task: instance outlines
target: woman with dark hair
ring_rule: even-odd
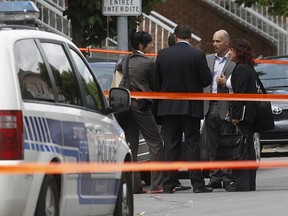
[[[231,40],[229,45],[230,53],[230,59],[236,63],[236,65],[231,75],[226,81],[225,77],[219,77],[218,82],[219,85],[225,85],[231,89],[230,93],[257,93],[256,82],[256,73],[254,70],[254,62],[250,43],[246,40],[241,38]],[[255,120],[256,115],[256,111],[255,102],[251,101],[231,101],[230,110],[229,114],[233,125],[238,125],[239,129],[243,133],[247,136],[247,141],[245,150],[244,155],[244,160],[256,160],[253,138],[253,123]],[[226,191],[254,191],[256,188],[256,169],[246,169],[244,170],[233,170],[232,173],[233,179],[234,181],[226,187],[225,186]]]
[[[134,160],[137,160],[138,147],[139,143],[139,130],[147,143],[149,150],[150,161],[163,161],[163,142],[157,125],[151,110],[152,100],[144,99],[132,99],[131,105],[128,116],[117,119],[125,132],[126,139],[130,146]],[[152,41],[152,37],[149,33],[142,31],[136,31],[136,29],[132,29],[129,33],[130,44],[133,50],[132,53],[123,60],[122,65],[123,78],[120,84],[120,87],[125,87],[131,91],[146,92],[154,90],[153,82],[154,60],[151,58],[144,55],[146,53],[152,53],[154,50],[154,45]],[[151,193],[163,193],[162,182],[162,171],[158,171],[156,172],[151,172]],[[145,189],[142,188],[139,172],[134,172],[134,193],[146,193]]]

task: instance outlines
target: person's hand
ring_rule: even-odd
[[[227,79],[222,73],[221,75],[217,77],[217,83],[219,86],[226,87],[226,83]]]
[[[238,125],[239,124],[239,120],[237,119],[232,119],[231,121],[234,126]]]

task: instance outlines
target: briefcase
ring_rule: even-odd
[[[247,136],[243,134],[238,126],[234,126],[231,122],[226,122],[222,125],[221,129],[221,133],[220,138],[218,145],[216,157],[217,160],[241,160],[245,158],[245,152],[247,140]]]

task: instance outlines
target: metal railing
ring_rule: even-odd
[[[63,15],[64,10],[67,8],[65,0],[29,0],[35,3],[38,8],[40,12],[40,14],[39,18],[36,22],[40,28],[44,28],[45,30],[53,32],[61,35],[70,39],[71,41],[72,33],[71,23],[67,18],[67,17]],[[20,0],[6,0],[9,1],[22,1]]]
[[[288,24],[288,18],[281,16],[271,16],[268,12],[268,7],[260,7],[254,6],[250,8],[246,7],[242,5],[240,6],[234,2],[236,0],[202,0],[233,19],[246,27],[260,35],[273,43],[277,48],[277,55],[284,55],[288,53],[288,34],[287,30]]]
[[[178,25],[177,24],[158,13],[154,11],[151,11],[150,15],[148,15],[144,13],[142,13],[143,19],[140,25],[139,27],[138,25],[138,30],[142,30],[147,32],[149,33],[153,36],[155,45],[155,53],[159,52],[157,51],[166,47],[167,47],[167,40],[170,34],[174,32],[174,28]],[[196,40],[197,42],[201,41],[201,38],[194,34],[192,34],[192,39]]]

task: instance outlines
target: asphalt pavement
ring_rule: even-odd
[[[223,189],[216,189],[211,193],[203,193],[197,194],[193,193],[192,189],[185,191],[181,191],[171,194],[135,194],[134,198],[135,212],[134,210],[135,216],[215,216],[244,216],[288,216],[288,183],[287,179],[288,175],[288,167],[277,168],[261,169],[257,171],[257,181],[256,191],[244,192],[227,192]],[[288,157],[265,157],[260,160],[267,161],[275,161],[282,160],[287,161]],[[184,185],[190,185],[190,180],[186,179],[180,179],[181,183]],[[204,180],[208,182],[209,178]]]

